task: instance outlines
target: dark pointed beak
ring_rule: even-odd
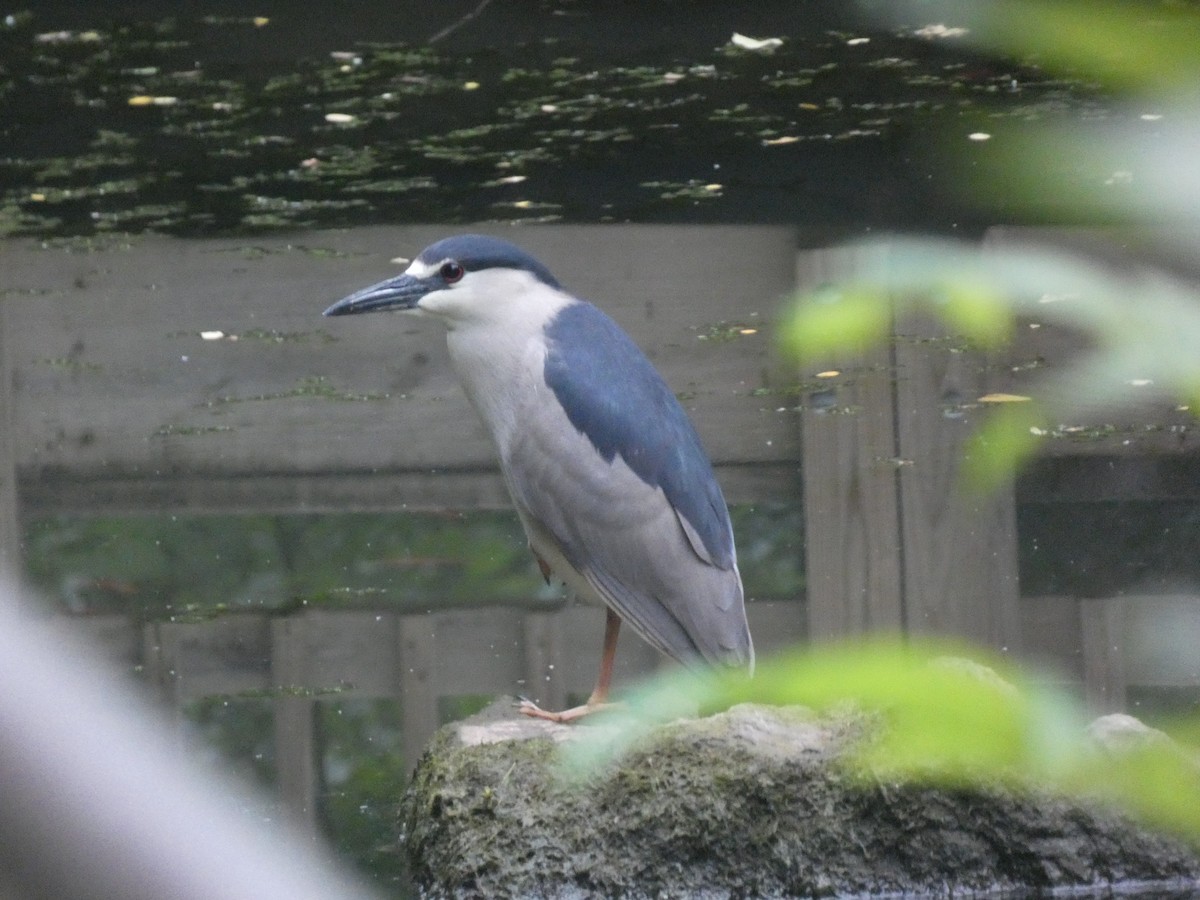
[[[429,282],[406,274],[398,276],[360,290],[340,300],[324,311],[323,316],[338,316],[395,309],[402,310],[415,308],[417,304],[432,288]]]

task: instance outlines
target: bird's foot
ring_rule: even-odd
[[[568,724],[576,721],[588,715],[610,708],[616,704],[600,701],[594,702],[589,700],[588,703],[558,712],[544,710],[532,701],[521,697],[517,710],[523,715],[534,718],[538,718],[562,724]]]

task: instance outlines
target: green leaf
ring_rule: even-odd
[[[1042,65],[1068,72],[1082,71],[1114,87],[1171,92],[1193,90],[1200,77],[1200,15],[1188,6],[1087,0],[1048,3],[1029,0],[1009,0],[986,7],[986,20],[972,31],[976,38],[1003,52],[1036,55]]]
[[[1045,414],[1036,402],[1005,404],[994,410],[980,427],[968,437],[963,456],[963,477],[966,488],[984,493],[1000,487],[1010,480],[1018,468],[1035,454],[1045,430]]]
[[[860,350],[865,346],[886,339],[891,326],[893,312],[887,295],[880,287],[860,284],[845,286],[839,289],[828,288],[799,297],[781,329],[780,336],[784,348],[801,359]]]
[[[950,328],[982,346],[990,348],[1001,346],[1011,338],[1013,330],[1012,304],[998,288],[975,277],[964,276],[946,281],[940,285],[940,296],[934,306],[935,311],[939,312]]]

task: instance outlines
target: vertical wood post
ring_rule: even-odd
[[[7,351],[8,335],[6,324],[6,302],[0,297],[0,578],[7,576],[8,580],[15,582],[21,578],[21,542],[18,509],[18,489],[15,452],[14,428],[16,419],[13,409],[12,364]]]
[[[271,679],[276,688],[284,688],[284,694],[273,701],[275,752],[279,792],[285,812],[294,823],[312,835],[318,834],[320,826],[319,794],[320,776],[314,700],[300,692],[290,696],[287,689],[309,687],[308,661],[311,656],[308,638],[308,618],[303,615],[276,618],[271,624]]]
[[[564,708],[567,704],[566,673],[560,668],[555,670],[555,661],[562,656],[562,616],[556,613],[530,612],[523,616],[524,655],[525,669],[524,677],[527,696],[544,708],[554,710]]]
[[[798,399],[803,407],[801,441],[809,635],[815,641],[874,631],[899,630],[903,625],[903,585],[896,483],[892,458],[896,454],[890,347],[877,347],[847,358],[802,361],[799,376],[811,389]],[[798,258],[797,287],[806,291],[845,278],[869,260],[852,248],[801,253]],[[816,378],[818,372],[841,372],[827,379]]]
[[[1011,484],[986,494],[963,482],[961,469],[966,439],[987,414],[977,400],[990,390],[987,362],[981,352],[960,348],[940,325],[927,318],[910,318],[898,324],[896,337],[896,413],[899,455],[904,464],[898,466],[906,606],[906,628],[910,633],[956,635],[1002,651],[1016,650],[1020,638],[1015,497]]]
[[[873,631],[899,630],[904,624],[903,577],[899,515],[894,466],[894,422],[886,350],[872,350],[853,362],[830,360],[827,368],[853,373],[829,400],[838,406],[824,410],[806,409],[802,419],[802,434],[807,588],[810,637],[817,639],[832,638]]]
[[[1126,598],[1118,597],[1079,600],[1085,700],[1089,708],[1098,714],[1124,711],[1127,704],[1126,686],[1127,678],[1125,662]]]
[[[800,376],[810,388],[802,421],[802,441],[810,638],[819,639],[875,631],[962,636],[998,649],[1014,650],[1019,638],[1015,501],[1011,487],[989,495],[973,495],[959,478],[964,439],[980,420],[978,401],[990,376],[981,356],[950,345],[941,326],[929,321],[909,320],[894,324],[890,342],[850,358],[803,362]],[[852,277],[865,266],[879,267],[886,247],[837,249],[800,254],[796,283],[805,290]],[[823,369],[839,372],[825,379],[815,377]]]
[[[399,618],[398,637],[399,645],[398,686],[401,702],[402,742],[406,766],[412,767],[440,724],[435,682],[437,654],[436,637],[436,616],[424,615],[406,615]]]

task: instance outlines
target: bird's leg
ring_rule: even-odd
[[[559,712],[554,712],[543,710],[531,701],[522,700],[519,709],[522,714],[561,723],[569,723],[608,706],[608,696],[613,673],[613,667],[621,623],[621,619],[610,609],[606,609],[607,614],[603,647],[599,673],[595,687],[585,704]]]
[[[611,609],[606,607],[606,624],[601,661],[596,685],[587,702],[587,706],[599,706],[607,703],[613,672],[614,659],[618,641],[621,624],[621,618]]]
[[[534,548],[530,545],[529,549],[534,556],[544,580],[549,586],[551,577],[552,571],[550,566]]]

